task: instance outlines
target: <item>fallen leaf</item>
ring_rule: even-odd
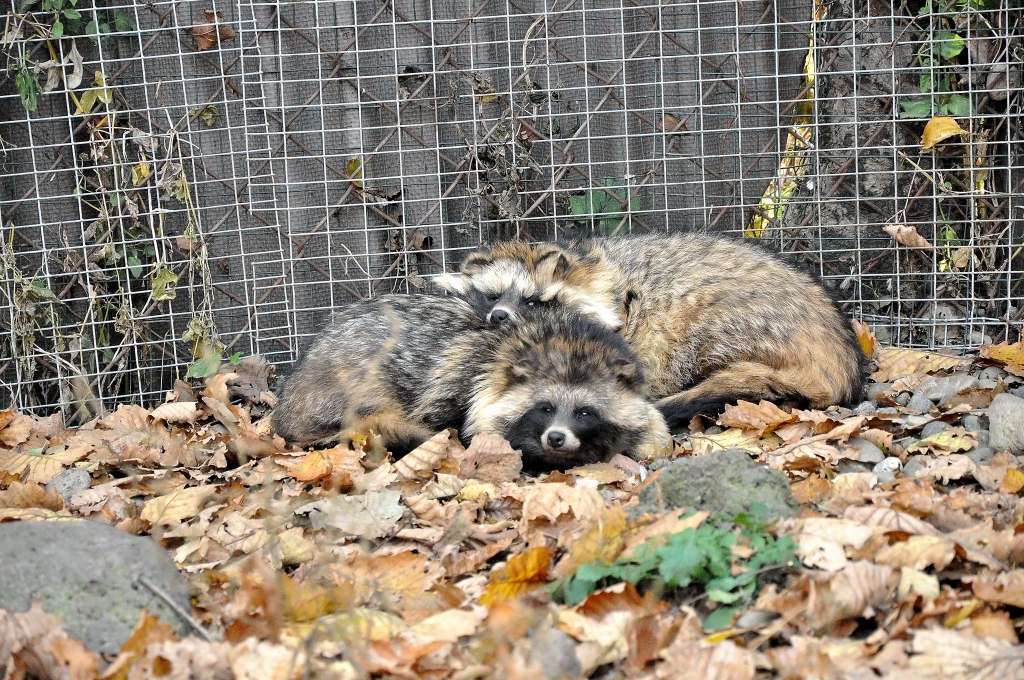
[[[1008,612],[1001,610],[996,611],[983,611],[971,616],[970,621],[974,635],[981,638],[993,638],[1005,641],[1015,645],[1019,642],[1015,627]]]
[[[405,508],[400,502],[401,495],[399,491],[386,489],[379,491],[373,491],[360,495],[341,495],[307,504],[296,509],[296,514],[310,513],[310,519],[315,529],[319,523],[335,527],[349,534],[369,539],[380,538],[390,533],[404,514]],[[314,513],[320,513],[320,518],[315,517]]]
[[[222,14],[209,9],[204,9],[205,20],[194,26],[188,31],[196,41],[197,51],[209,50],[223,40],[230,40],[235,38],[235,33],[232,28],[225,23]]]
[[[559,483],[543,483],[524,489],[522,519],[524,526],[537,519],[544,519],[553,523],[564,514],[570,513],[578,519],[586,519],[602,515],[605,507],[604,499],[596,489],[581,487],[573,487]]]
[[[1024,649],[1005,641],[991,638],[981,639],[961,632],[934,628],[914,631],[911,649],[914,655],[910,657],[906,668],[896,668],[887,676],[887,680],[945,680],[952,678],[967,680],[1024,680]]]
[[[183,423],[195,423],[199,416],[198,404],[195,402],[173,402],[163,404],[153,410],[151,414],[154,420]]]
[[[46,490],[41,484],[32,482],[23,483],[15,481],[11,483],[7,490],[0,491],[0,508],[42,508],[57,511],[65,510],[65,500],[55,489]]]
[[[977,436],[973,433],[967,432],[962,426],[939,432],[924,439],[916,441],[906,448],[908,453],[923,452],[930,451],[940,455],[953,452],[966,451],[977,447]]]
[[[497,603],[513,599],[528,591],[545,584],[549,581],[548,570],[553,554],[545,547],[537,547],[510,559],[505,567],[492,572],[489,585],[479,599],[482,605],[490,607]]]
[[[908,248],[926,250],[932,250],[932,245],[923,237],[917,232],[916,227],[910,225],[896,224],[883,226],[883,230],[891,236],[894,240]]]
[[[1004,342],[999,344],[982,346],[979,350],[980,356],[1002,365],[1006,371],[1018,376],[1024,376],[1024,340],[1011,344]]]
[[[879,369],[870,377],[878,383],[888,382],[901,376],[917,373],[932,373],[951,370],[965,365],[965,360],[919,350],[902,348],[882,347],[879,351],[877,362]]]
[[[427,440],[394,463],[393,470],[398,474],[400,479],[413,480],[431,478],[434,471],[445,458],[457,451],[463,450],[454,429],[446,429]]]
[[[141,518],[155,525],[175,526],[185,519],[197,516],[216,491],[216,485],[202,485],[202,486],[183,488],[166,495],[147,500],[142,509]]]
[[[1005,604],[1017,607],[1024,607],[1024,570],[1015,569],[999,573],[984,573],[972,578],[972,587],[975,597],[986,602]]]
[[[959,135],[968,135],[952,117],[944,116],[936,116],[931,118],[925,127],[921,141],[923,151],[933,148],[939,143],[951,137]]]
[[[484,617],[484,613],[479,608],[475,611],[471,611],[459,609],[451,609],[429,617],[413,626],[410,631],[423,636],[455,643],[459,638],[471,636],[477,631]]]
[[[719,420],[720,424],[728,428],[738,428],[755,432],[760,438],[782,425],[798,421],[797,417],[784,411],[772,402],[763,400],[757,405],[741,400],[735,405],[726,405],[725,409]]]
[[[522,453],[514,450],[506,440],[496,434],[485,432],[475,436],[466,450],[458,456],[459,461],[458,476],[463,479],[474,479],[481,482],[497,484],[503,482],[510,482],[519,478],[522,468]]]
[[[868,360],[873,359],[876,353],[878,345],[875,335],[868,325],[856,319],[851,319],[851,323],[854,329],[855,336],[864,355]]]
[[[50,482],[68,466],[87,457],[94,449],[88,445],[80,445],[69,447],[61,443],[60,445],[37,449],[4,451],[0,449],[0,470],[21,477],[27,482],[46,484]]]
[[[44,612],[38,602],[33,602],[29,610],[22,613],[0,610],[0,667],[11,677],[49,678],[55,680],[88,680],[99,676],[99,658],[94,652],[87,650],[81,642],[68,637],[63,631],[61,620]]]
[[[955,556],[955,546],[952,541],[938,536],[911,536],[905,541],[895,543],[880,550],[874,557],[874,561],[879,564],[884,564],[895,567],[908,567],[919,571],[931,566],[938,570],[945,569],[952,561]]]
[[[906,566],[902,566],[900,582],[897,590],[897,594],[900,600],[906,600],[912,592],[922,597],[925,602],[929,602],[938,598],[940,594],[940,585],[937,576]]]

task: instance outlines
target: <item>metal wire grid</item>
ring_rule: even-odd
[[[1021,261],[1020,8],[975,9],[960,31],[973,51],[969,59],[922,66],[921,51],[934,43],[951,11],[922,19],[905,7],[836,7],[813,23],[809,3],[542,0],[446,2],[368,0],[269,4],[242,0],[237,6],[173,2],[107,6],[103,12],[129,11],[134,28],[88,46],[86,73],[101,69],[115,97],[88,115],[74,115],[75,102],[59,90],[42,96],[39,111],[27,116],[8,78],[0,88],[10,184],[0,193],[6,247],[3,376],[14,404],[42,407],[158,398],[206,346],[262,355],[287,364],[329,309],[378,292],[428,289],[430,275],[457,266],[463,250],[499,237],[542,239],[592,233],[698,228],[741,233],[760,215],[766,226],[759,237],[817,270],[853,314],[870,321],[884,339],[917,346],[961,348],[1020,336]],[[974,104],[972,114],[956,117],[972,134],[967,142],[921,151],[922,120],[900,118],[901,102],[939,96],[921,91],[923,70],[937,83],[949,73]],[[219,11],[235,35],[201,51],[189,31]],[[933,247],[914,250],[896,244],[882,226],[913,226]],[[178,276],[175,299],[154,300],[154,280],[164,268]],[[771,180],[789,192],[784,214],[766,209],[763,194]],[[809,88],[803,68],[812,35],[817,81]],[[808,143],[785,152],[797,128],[809,130]],[[41,62],[41,41],[13,44]],[[146,161],[152,172],[136,186],[130,171]],[[786,179],[779,169],[788,160],[801,170]]]

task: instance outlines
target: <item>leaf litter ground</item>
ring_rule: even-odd
[[[371,433],[355,437],[352,444],[302,452],[288,446],[268,428],[273,396],[243,377],[221,372],[197,390],[182,383],[154,410],[128,405],[78,428],[66,428],[60,418],[0,412],[0,521],[99,521],[153,539],[168,550],[192,589],[196,634],[179,640],[167,625],[144,613],[117,658],[101,658],[61,632],[60,621],[37,607],[22,613],[0,611],[0,670],[5,678],[299,677],[502,678],[1024,678],[1024,647],[1017,642],[1024,623],[1024,465],[1005,451],[977,464],[968,454],[979,449],[979,434],[963,425],[1024,372],[1024,344],[986,347],[973,359],[875,345],[869,331],[861,329],[862,346],[874,359],[874,400],[868,408],[788,411],[766,402],[728,407],[716,422],[698,418],[677,444],[677,457],[741,447],[759,462],[787,474],[802,511],[795,517],[766,526],[723,523],[683,508],[635,517],[629,513],[648,470],[624,459],[534,478],[521,475],[521,461],[505,440],[481,434],[465,449],[448,430],[394,462]],[[975,372],[986,366],[1001,367],[995,386],[966,388],[924,412],[906,408],[907,397],[930,376]],[[851,441],[867,442],[914,469],[913,474],[874,472]],[[72,465],[90,473],[91,487],[66,499],[43,486]],[[928,436],[920,432],[933,421],[949,425]]]

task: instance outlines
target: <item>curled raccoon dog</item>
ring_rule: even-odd
[[[523,242],[501,242],[471,253],[463,262],[461,273],[445,275],[438,284],[471,303],[482,319],[498,324],[522,322],[541,308],[557,308],[585,314],[620,332],[644,363],[650,388],[671,429],[682,427],[695,415],[720,413],[725,404],[739,400],[789,402],[813,408],[849,403],[859,397],[863,380],[863,358],[849,321],[816,279],[752,244],[711,234],[688,234],[635,236],[530,245]]]
[[[643,373],[637,358],[618,334],[584,317],[547,312],[518,325],[496,326],[483,321],[467,302],[453,297],[391,295],[358,302],[335,314],[327,327],[318,335],[282,387],[272,421],[278,434],[297,444],[323,443],[347,437],[345,433],[379,431],[386,447],[399,457],[440,430],[455,426],[464,442],[483,431],[497,432],[523,453],[524,468],[531,470],[563,469],[606,460],[618,453],[646,459],[671,445],[667,428],[659,411],[645,398]]]

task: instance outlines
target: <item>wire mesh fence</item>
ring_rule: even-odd
[[[199,358],[257,353],[287,365],[333,307],[378,293],[431,291],[430,276],[455,268],[467,249],[501,238],[540,239],[703,228],[758,240],[820,275],[851,315],[869,322],[885,343],[962,350],[990,341],[1017,341],[1024,325],[1024,144],[1021,133],[1022,10],[1017,0],[796,1],[536,0],[311,0],[299,3],[84,0],[4,0],[6,72],[0,82],[2,314],[0,324],[1,403],[46,410],[57,405],[91,415],[117,402],[158,400]]]

